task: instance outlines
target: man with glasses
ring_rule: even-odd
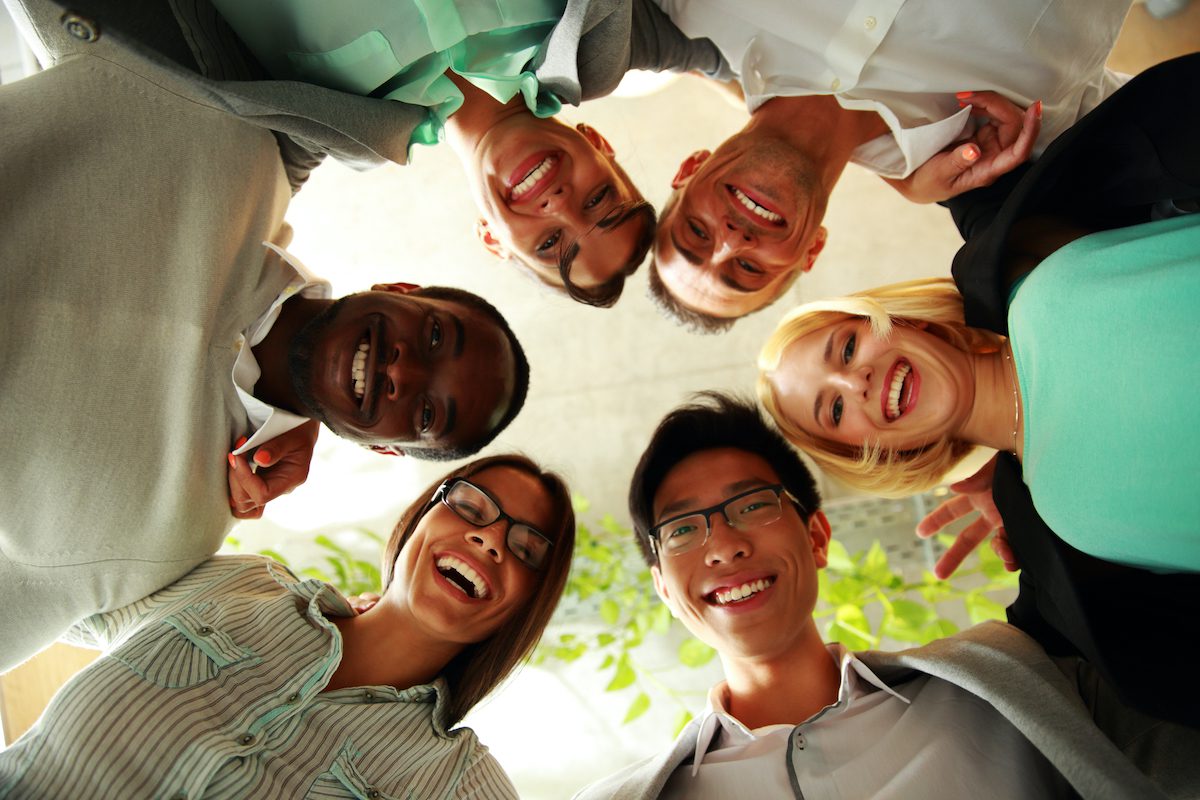
[[[1053,663],[1036,643],[1014,628],[993,621],[921,648],[898,653],[856,653],[823,641],[814,620],[819,568],[825,567],[830,531],[813,478],[799,457],[751,406],[714,394],[705,403],[677,408],[659,425],[633,476],[629,501],[637,538],[660,597],[692,633],[718,651],[727,679],[709,691],[710,711],[689,723],[669,750],[586,788],[578,798],[852,798],[1075,797],[1095,798],[1162,797],[1195,790],[1200,778],[1194,763],[1198,734],[1123,710],[1082,661]]]

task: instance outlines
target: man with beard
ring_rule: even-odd
[[[193,92],[167,73],[140,73],[114,49],[97,49],[0,89],[6,146],[0,151],[0,320],[0,599],[7,612],[0,626],[0,672],[21,662],[85,615],[125,605],[178,578],[218,549],[232,522],[229,489],[251,472],[243,457],[232,457],[319,418],[335,432],[384,452],[454,458],[483,448],[516,414],[526,396],[527,366],[521,348],[498,312],[468,292],[391,284],[335,302],[282,248],[291,233],[283,218],[291,192],[276,137]]]

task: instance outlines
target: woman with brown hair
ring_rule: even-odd
[[[566,484],[522,455],[503,455],[478,460],[452,471],[419,495],[398,522],[385,549],[383,597],[359,615],[335,588],[314,580],[298,581],[281,565],[257,556],[213,557],[179,581],[130,606],[89,618],[75,627],[75,639],[109,650],[59,691],[35,727],[0,756],[0,797],[94,796],[229,797],[431,797],[516,798],[516,792],[501,768],[469,729],[452,727],[528,655],[542,633],[565,586],[574,540],[574,517]]]

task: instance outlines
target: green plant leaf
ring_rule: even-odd
[[[1005,618],[1005,610],[1004,606],[977,592],[971,592],[963,599],[969,616],[974,625],[989,620]]]
[[[607,625],[615,625],[620,617],[620,605],[614,600],[609,598],[602,601],[600,607],[600,616]]]
[[[697,668],[709,662],[716,654],[716,650],[697,639],[692,638],[685,641],[680,645],[678,653],[679,661],[684,665],[691,668]]]
[[[591,502],[586,498],[577,494],[572,494],[572,505],[574,510],[577,515],[581,515],[586,513],[591,509]]]
[[[627,724],[636,719],[646,712],[650,706],[651,701],[649,696],[644,692],[640,692],[630,705],[624,718],[622,724]]]
[[[855,569],[855,565],[844,545],[836,539],[832,539],[829,543],[827,555],[827,568],[839,572],[850,572]]]
[[[693,714],[684,708],[676,719],[675,729],[672,734],[672,737],[677,737],[682,732],[684,728],[693,718]]]
[[[285,566],[289,565],[288,560],[279,552],[273,549],[264,549],[259,551],[259,554],[265,556],[274,560]]]
[[[878,585],[888,585],[891,581],[893,574],[890,569],[887,558],[878,540],[874,540],[863,561],[861,573],[865,579]]]
[[[629,661],[627,656],[622,655],[617,663],[614,675],[610,682],[605,689],[606,692],[618,691],[633,684],[636,678],[636,674]]]
[[[615,659],[612,654],[608,654],[604,659],[601,664],[598,668],[599,671],[603,671],[612,665]]]
[[[597,637],[597,645],[601,647],[606,647],[615,641],[616,637],[609,633],[605,632],[601,632]]]

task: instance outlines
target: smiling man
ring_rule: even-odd
[[[1126,80],[1104,67],[1130,4],[1129,0],[1100,0],[1088,4],[1017,0],[1003,4],[930,0],[902,0],[879,7],[800,0],[737,3],[724,0],[655,0],[688,37],[709,37],[725,57],[741,86],[751,118],[746,127],[711,152],[703,149],[685,159],[671,184],[676,191],[661,215],[649,282],[656,301],[680,321],[701,332],[725,331],[736,319],[772,303],[814,262],[826,239],[821,223],[829,196],[844,166],[851,161],[879,174],[908,198],[918,202],[940,201],[991,182],[1049,144]]]
[[[525,397],[528,367],[514,335],[494,308],[468,292],[390,284],[334,302],[326,283],[314,279],[284,250],[292,229],[283,221],[291,192],[279,141],[270,131],[229,113],[223,104],[168,69],[153,69],[104,38],[83,43],[72,26],[58,30],[65,50],[73,40],[81,50],[42,72],[0,88],[6,145],[0,149],[0,303],[0,601],[9,611],[0,623],[0,672],[19,663],[84,616],[132,602],[178,578],[217,550],[232,524],[230,491],[241,513],[240,480],[288,471],[270,497],[303,481],[311,452],[312,418],[325,421],[336,433],[386,452],[455,459],[481,449],[516,415]],[[285,438],[305,429],[311,434],[298,459],[278,464]],[[252,450],[255,463],[269,468],[254,474],[246,460]]]
[[[1196,732],[1124,711],[1082,661],[1052,661],[1034,641],[1014,628],[994,621],[910,651],[853,653],[822,640],[815,618],[819,570],[825,566],[831,533],[813,478],[796,453],[747,405],[715,394],[706,403],[678,408],[662,421],[637,466],[629,494],[638,545],[651,569],[657,593],[691,633],[717,650],[727,679],[709,691],[709,711],[688,724],[669,750],[582,790],[579,800],[762,798],[1041,798],[1064,797],[1105,798],[1185,796],[1197,786]]]

